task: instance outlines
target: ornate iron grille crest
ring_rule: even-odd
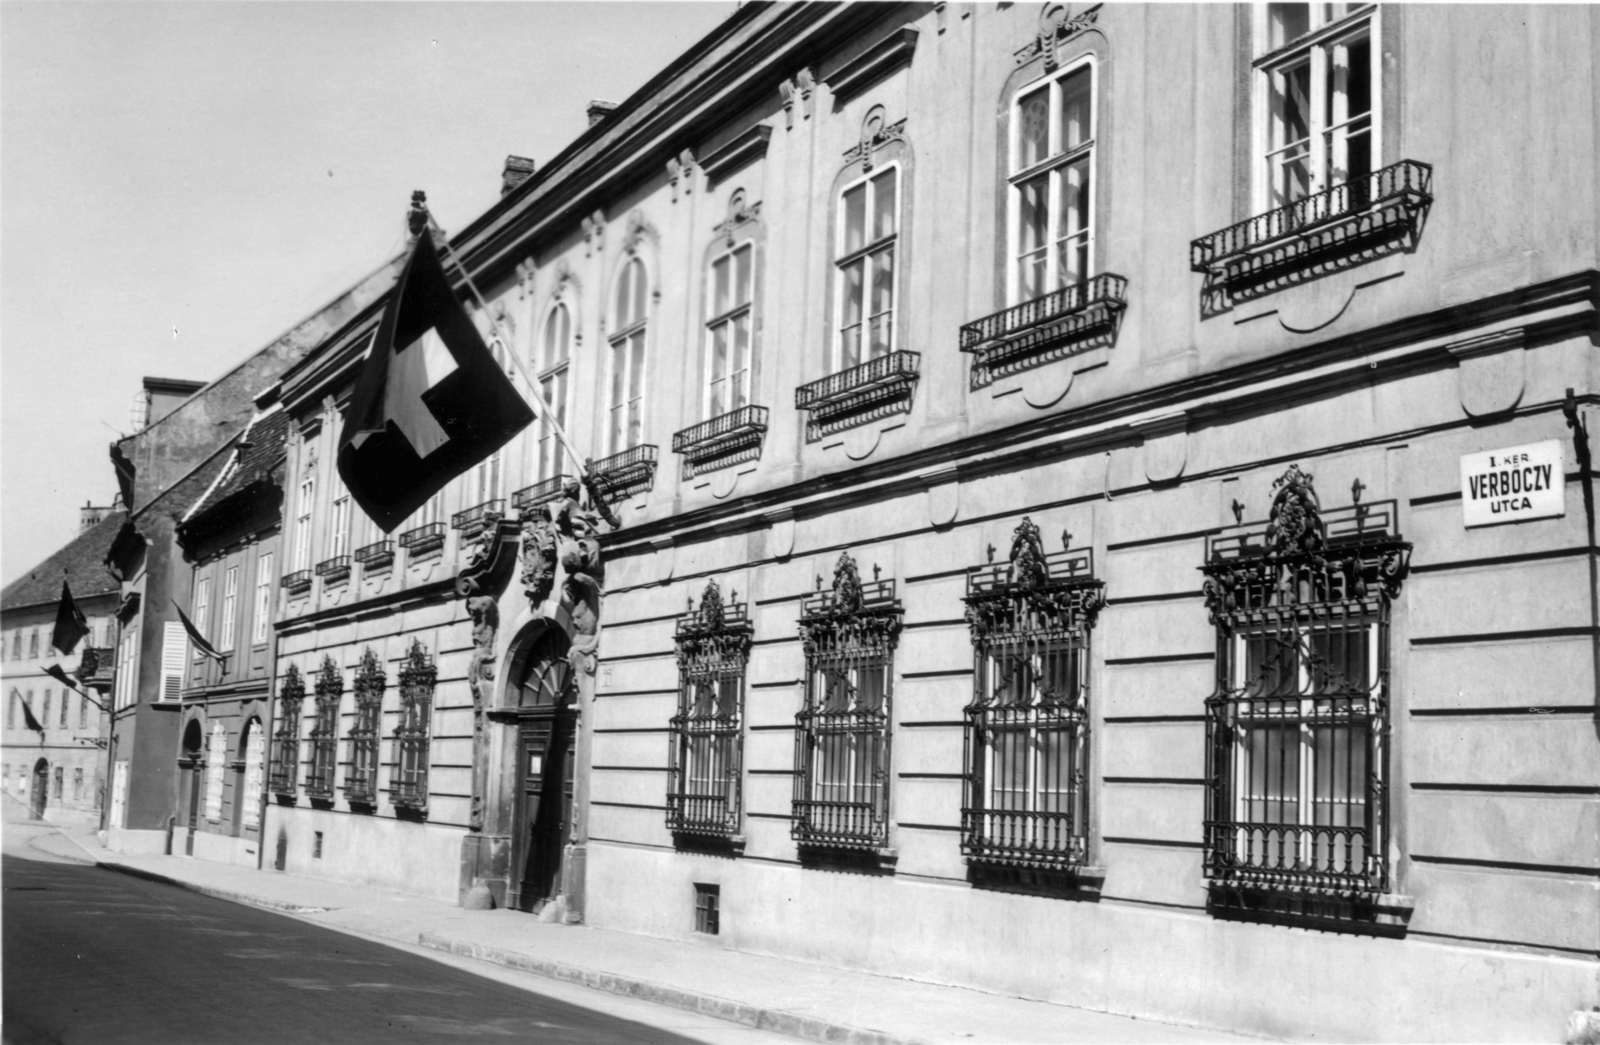
[[[741,809],[742,722],[744,679],[754,630],[744,603],[725,604],[716,580],[709,580],[697,610],[691,598],[688,612],[678,618],[675,638],[680,675],[679,709],[671,721],[672,737],[669,753],[669,792],[667,798],[667,827],[677,833],[729,838],[738,832]]]
[[[274,736],[274,749],[270,783],[273,793],[292,795],[296,785],[300,713],[305,693],[304,683],[297,667],[291,663],[285,671],[279,692],[279,717]]]
[[[437,676],[436,665],[418,640],[414,640],[399,673],[401,720],[396,730],[397,770],[393,796],[394,805],[401,808],[419,811],[426,809],[430,719]]]
[[[350,768],[346,784],[346,795],[350,802],[370,805],[375,802],[377,789],[378,741],[382,699],[387,682],[383,666],[370,646],[365,651],[356,672],[354,683],[354,697],[356,716],[349,733],[350,749]]]

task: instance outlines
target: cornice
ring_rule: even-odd
[[[447,578],[408,588],[403,588],[391,593],[276,621],[274,627],[279,637],[294,634],[308,629],[378,612],[392,610],[407,603],[455,601],[455,575]]]

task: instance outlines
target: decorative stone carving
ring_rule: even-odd
[[[692,151],[686,148],[680,152],[678,156],[667,161],[668,178],[671,189],[671,197],[673,204],[678,201],[680,182],[685,196],[693,192],[696,167],[695,158]]]
[[[1041,11],[1036,38],[1014,54],[1019,67],[1043,55],[1045,72],[1053,71],[1058,67],[1057,46],[1062,42],[1095,25],[1102,5],[1097,4],[1072,17],[1068,17],[1068,7],[1064,4],[1046,2]]]
[[[642,212],[636,209],[628,215],[622,246],[624,252],[631,255],[637,253],[641,241],[646,238],[659,243],[659,233]]]
[[[969,577],[965,617],[975,638],[980,640],[1002,634],[1042,627],[1067,630],[1092,627],[1105,601],[1104,584],[1094,578],[1088,551],[1068,552],[1070,534],[1063,532],[1063,552],[1047,555],[1039,527],[1025,516],[1015,529],[1007,563],[984,566]],[[991,563],[995,546],[989,545]]]
[[[786,117],[786,129],[793,130],[795,109],[800,108],[803,119],[809,119],[813,113],[813,98],[815,87],[815,78],[809,67],[799,69],[792,79],[786,78],[780,82],[779,86]]]
[[[873,170],[873,153],[892,142],[904,141],[905,118],[891,125],[886,122],[885,109],[879,105],[871,108],[863,119],[860,137],[857,143],[843,154],[846,164],[861,162],[864,173]]]
[[[743,188],[736,190],[730,195],[726,218],[713,229],[716,235],[724,240],[726,246],[730,248],[734,245],[737,231],[744,226],[759,221],[762,205],[760,200],[748,205]]]
[[[595,210],[591,216],[583,218],[581,224],[583,231],[585,246],[585,256],[590,257],[595,250],[603,250],[606,219],[602,210]]]
[[[489,685],[495,678],[495,650],[499,620],[498,601],[490,596],[473,596],[467,600],[467,608],[473,622],[472,634],[474,646],[467,674],[469,684],[473,697],[473,769],[469,828],[480,831],[483,825],[485,753],[485,710],[490,700]]]

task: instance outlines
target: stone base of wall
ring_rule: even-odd
[[[200,831],[195,836],[193,856],[198,859],[239,866],[257,867],[259,846],[255,840]]]
[[[263,867],[274,868],[280,831],[286,835],[284,870],[289,873],[411,893],[457,903],[464,828],[305,808],[273,805],[268,808],[261,839],[266,851]],[[321,856],[314,856],[318,831],[322,833]]]
[[[168,837],[166,830],[129,829],[113,826],[107,830],[106,847],[112,852],[127,855],[161,855],[166,853]]]

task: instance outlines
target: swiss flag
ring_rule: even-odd
[[[429,229],[419,235],[410,258],[390,298],[369,353],[358,374],[341,433],[337,463],[340,476],[356,501],[385,533],[391,532],[457,475],[490,456],[535,419],[533,411],[498,365],[446,279]]]

